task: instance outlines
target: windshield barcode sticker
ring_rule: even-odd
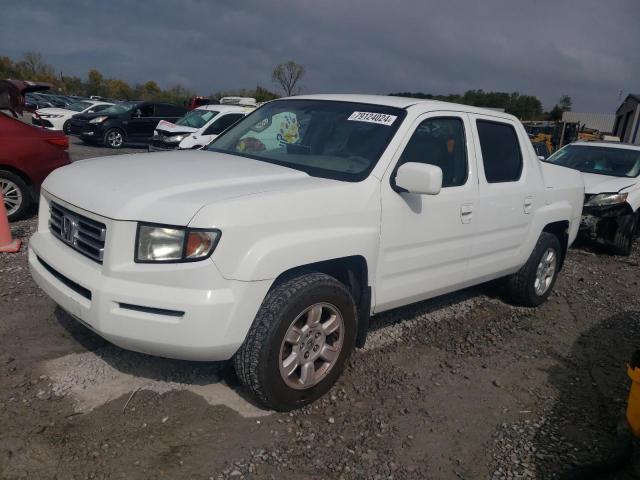
[[[353,121],[357,121],[378,124],[388,126],[392,125],[397,118],[397,116],[379,113],[371,112],[362,112],[354,111],[347,120]]]

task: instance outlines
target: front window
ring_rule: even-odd
[[[406,112],[401,109],[378,105],[322,100],[293,100],[270,101],[230,128],[210,145],[208,150],[239,155],[304,171],[310,175],[349,181],[360,181],[367,177],[374,167],[404,118]]]
[[[92,104],[88,102],[84,102],[80,101],[81,102],[76,102],[72,103],[66,107],[66,109],[77,112],[79,112],[83,111],[91,106]]]
[[[599,146],[577,145],[568,145],[555,153],[545,161],[577,170],[585,173],[589,173],[612,176],[635,178],[640,174],[640,150],[607,147]]]
[[[198,129],[202,128],[202,127],[220,113],[218,111],[206,110],[200,110],[196,109],[191,111],[174,123],[180,126],[190,127]]]

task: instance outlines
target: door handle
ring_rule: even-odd
[[[463,204],[460,209],[460,212],[461,220],[463,224],[467,224],[471,222],[473,214],[473,204]]]
[[[524,213],[527,214],[531,213],[533,206],[533,197],[529,196],[524,198]]]

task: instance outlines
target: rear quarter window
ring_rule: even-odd
[[[523,167],[523,159],[516,131],[512,125],[500,122],[484,120],[477,120],[476,122],[481,148],[485,177],[488,183],[514,182],[519,180],[521,176]]]

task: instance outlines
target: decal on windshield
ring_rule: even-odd
[[[379,113],[371,112],[364,112],[354,111],[348,118],[349,121],[357,121],[378,124],[388,126],[392,125],[397,118],[397,116]]]

